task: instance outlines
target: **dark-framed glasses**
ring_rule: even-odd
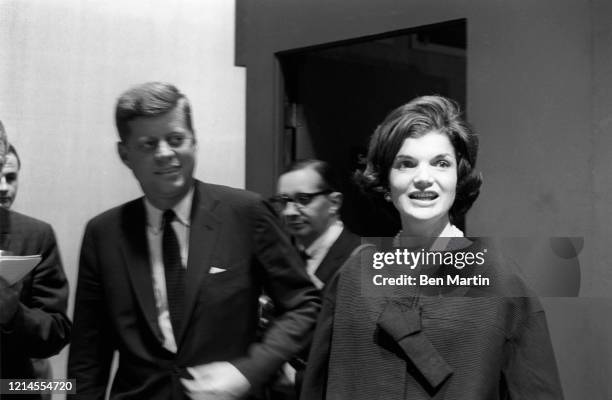
[[[274,196],[270,199],[272,203],[280,209],[284,209],[288,203],[293,203],[299,207],[304,207],[309,205],[316,196],[329,194],[332,190],[328,189],[312,193],[297,193],[291,196],[285,194],[281,194]]]

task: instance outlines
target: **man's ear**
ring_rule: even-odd
[[[328,197],[330,201],[332,204],[330,208],[330,212],[334,214],[339,214],[339,211],[342,205],[343,200],[343,196],[342,193],[338,192],[331,192]]]
[[[127,167],[131,169],[131,165],[128,156],[128,151],[125,144],[121,141],[117,142],[117,149],[119,156],[122,161]]]

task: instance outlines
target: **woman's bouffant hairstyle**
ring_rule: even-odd
[[[478,142],[477,136],[462,118],[459,108],[455,102],[441,96],[434,96],[419,97],[393,110],[376,129],[370,140],[368,151],[366,169],[362,172],[357,172],[355,176],[358,183],[366,190],[382,193],[389,191],[389,174],[396,156],[406,139],[420,137],[431,131],[435,131],[446,134],[449,138],[455,150],[457,162],[457,183],[455,200],[450,210],[450,218],[453,223],[466,214],[479,194],[482,181],[481,175],[475,171]]]

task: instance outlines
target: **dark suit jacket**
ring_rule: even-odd
[[[319,307],[317,293],[305,273],[301,260],[280,228],[270,207],[256,194],[236,189],[197,182],[193,198],[186,279],[186,306],[183,327],[176,335],[178,353],[173,355],[162,347],[162,336],[157,322],[146,233],[146,212],[141,198],[103,213],[88,223],[82,245],[74,319],[75,328],[69,357],[68,376],[77,380],[77,399],[103,399],[108,378],[113,350],[118,350],[120,354],[118,370],[111,389],[111,398],[132,399],[183,399],[184,395],[179,379],[184,373],[185,367],[216,361],[231,361],[256,389],[269,379],[282,363],[304,347],[310,337]],[[258,318],[258,297],[263,288],[285,312],[267,332],[261,343],[254,343]],[[210,267],[228,269],[221,273],[209,274]]]
[[[331,247],[326,255],[323,259],[314,274],[324,283],[327,284],[333,276],[349,257],[354,249],[361,244],[361,238],[344,228],[340,235]]]
[[[322,289],[322,293],[325,294],[327,290],[327,286],[341,267],[351,255],[353,251],[361,244],[361,238],[350,231],[345,227],[339,236],[330,248],[316,270],[315,275],[325,284],[325,288]],[[292,364],[296,370],[295,383],[294,388],[287,389],[282,386],[280,390],[285,390],[290,393],[290,396],[284,398],[297,398],[301,388],[304,375],[305,361],[309,349],[305,349],[302,353],[300,358],[292,360]],[[277,390],[273,386],[272,391]]]
[[[0,377],[5,378],[35,378],[30,358],[44,358],[56,354],[68,343],[71,326],[66,314],[68,291],[68,284],[63,269],[53,230],[48,224],[16,212],[0,208],[0,249],[7,250],[16,255],[42,255],[42,261],[16,286],[20,291],[20,306],[14,318],[9,325],[0,329]],[[25,399],[22,395],[17,397]]]

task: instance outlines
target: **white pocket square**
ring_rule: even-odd
[[[210,274],[216,274],[221,273],[227,271],[227,269],[215,267],[211,267],[209,271]]]

